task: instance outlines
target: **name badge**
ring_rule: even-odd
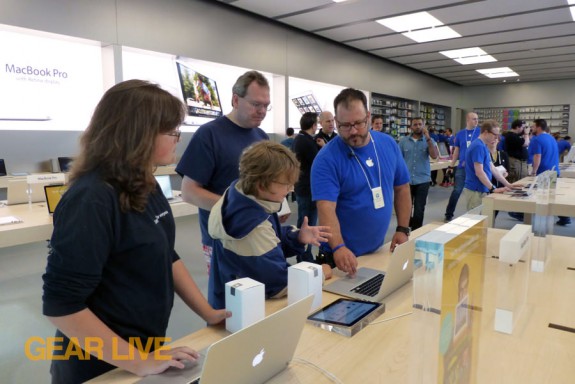
[[[381,187],[377,187],[372,189],[372,194],[374,206],[375,209],[379,209],[385,207],[383,195]]]
[[[472,141],[469,141],[468,139],[467,143],[467,147],[469,147],[470,146]]]

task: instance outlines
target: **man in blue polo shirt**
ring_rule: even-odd
[[[449,199],[445,214],[445,221],[447,222],[452,221],[459,198],[464,187],[466,174],[465,162],[467,149],[471,144],[475,140],[479,137],[480,129],[478,126],[478,115],[473,112],[469,112],[466,117],[466,128],[457,133],[454,140],[454,150],[451,163],[449,170],[453,170],[456,163],[459,160],[457,167],[454,172],[454,188]]]
[[[410,221],[410,226],[412,230],[419,228],[423,225],[424,213],[431,180],[431,174],[429,157],[436,159],[438,155],[438,149],[436,143],[430,136],[428,130],[424,128],[424,122],[422,118],[417,117],[412,119],[410,130],[412,134],[402,137],[399,143],[400,148],[410,174],[410,187],[413,212]]]
[[[391,249],[408,240],[411,205],[408,171],[398,146],[391,136],[369,129],[368,122],[370,117],[365,94],[359,90],[346,88],[334,99],[335,119],[339,135],[320,151],[313,162],[311,175],[312,195],[317,204],[320,225],[329,226],[332,232],[332,236],[328,244],[336,266],[341,270],[351,275],[355,274],[357,263],[356,256],[374,252],[383,245],[394,206],[398,225],[392,238]]]
[[[465,180],[463,193],[467,202],[467,210],[470,210],[482,204],[482,198],[489,193],[502,193],[513,188],[509,182],[501,175],[492,162],[489,150],[489,146],[494,146],[499,134],[500,129],[498,123],[492,120],[487,120],[481,125],[479,139],[472,142],[467,149],[465,163],[465,172],[466,176]],[[496,188],[491,181],[493,176],[504,185],[504,187]]]
[[[558,147],[554,138],[549,133],[549,128],[545,119],[537,119],[533,121],[532,130],[535,136],[532,139],[529,146],[529,150],[533,155],[533,174],[538,175],[548,170],[557,170],[557,177],[560,176]],[[570,217],[558,216],[559,220],[555,223],[558,225],[565,226],[571,223]]]

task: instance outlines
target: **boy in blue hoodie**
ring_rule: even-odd
[[[225,308],[225,283],[240,278],[248,277],[265,284],[266,298],[278,298],[287,295],[287,271],[288,265],[286,258],[304,253],[306,244],[320,245],[331,237],[329,226],[309,226],[306,216],[300,229],[290,226],[281,226],[277,214],[285,197],[292,191],[299,174],[299,163],[292,152],[280,144],[268,141],[262,141],[246,149],[240,159],[239,179],[233,182],[213,208],[210,214],[208,227],[210,235],[215,238],[208,290],[208,301],[216,309]],[[324,278],[330,278],[332,272],[328,264],[322,265]]]

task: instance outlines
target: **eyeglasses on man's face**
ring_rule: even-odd
[[[272,105],[268,103],[267,104],[251,101],[244,97],[240,97],[242,98],[254,109],[258,111],[262,109],[264,109],[269,112],[270,111],[272,110]]]
[[[181,135],[181,131],[179,130],[176,130],[165,133],[161,133],[164,135],[175,137],[177,142],[181,141],[180,140]]]
[[[363,120],[357,121],[353,123],[343,122],[336,120],[337,124],[337,127],[340,132],[346,132],[351,131],[352,128],[355,128],[357,130],[361,130],[367,126],[367,115]]]

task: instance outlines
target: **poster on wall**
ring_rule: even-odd
[[[11,130],[85,130],[95,107],[103,92],[102,55],[100,43],[0,25],[0,44],[2,51],[0,58],[0,129]]]
[[[202,117],[218,117],[222,115],[222,110],[216,82],[204,75],[192,69],[188,66],[180,62],[176,63],[182,94],[187,107],[188,115]]]
[[[309,112],[313,112],[318,114],[322,112],[322,111],[316,99],[312,93],[308,93],[291,99],[292,101],[300,113],[303,114]]]

